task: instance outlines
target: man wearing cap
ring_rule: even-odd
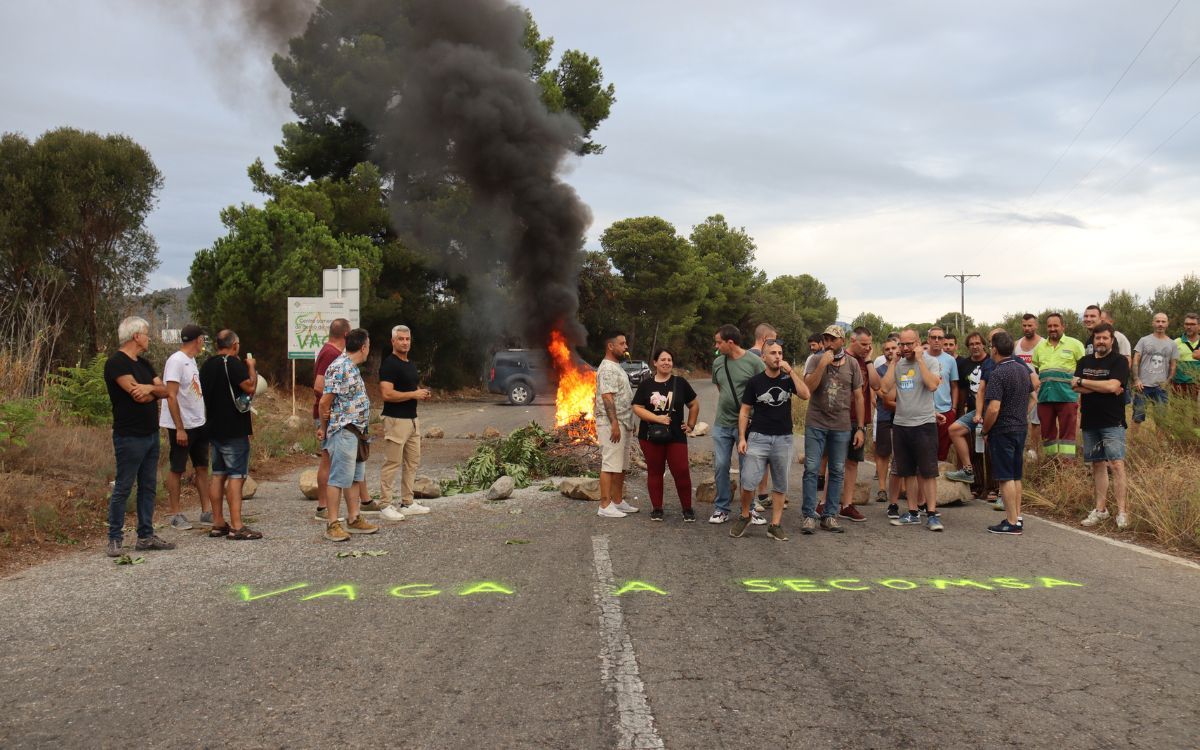
[[[840,326],[830,325],[822,334],[824,352],[810,355],[805,365],[804,382],[812,394],[805,425],[805,468],[803,478],[803,511],[802,534],[812,534],[817,526],[817,509],[818,477],[822,455],[827,457],[828,480],[825,505],[820,524],[823,529],[839,533],[843,531],[838,522],[839,501],[842,496],[846,458],[850,448],[859,449],[865,439],[862,423],[851,415],[864,415],[862,374],[858,365],[846,356],[844,331]]]
[[[204,348],[206,332],[199,326],[190,323],[182,329],[180,336],[181,347],[166,360],[162,376],[167,389],[166,407],[160,409],[159,426],[166,429],[169,449],[169,472],[165,480],[171,526],[178,530],[190,530],[192,526],[181,510],[180,497],[182,476],[190,459],[194,473],[194,483],[201,502],[201,523],[211,524],[212,518],[208,479],[209,444],[205,428],[206,415],[198,368],[195,358]]]

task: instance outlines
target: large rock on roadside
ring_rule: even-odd
[[[711,477],[701,481],[695,488],[694,493],[694,502],[710,504],[714,502],[716,494],[715,480]]]
[[[693,437],[699,437],[707,435],[710,429],[710,425],[705,422],[698,422],[690,434]]]
[[[424,499],[435,498],[439,498],[442,494],[440,484],[436,481],[429,477],[424,475],[418,475],[414,481],[413,489],[415,497]]]
[[[443,439],[445,435],[444,430],[439,427],[432,427],[424,433],[424,438],[429,439]]]
[[[299,487],[306,499],[313,500],[318,499],[317,469],[308,469],[301,473],[299,480]]]
[[[600,488],[598,479],[585,477],[576,477],[574,478],[566,478],[561,481],[559,487],[560,493],[565,496],[574,499],[590,501],[600,501]]]
[[[242,492],[243,499],[251,498],[256,494],[258,487],[257,482],[252,477],[248,477],[244,480]]]
[[[492,501],[505,499],[511,496],[515,488],[515,483],[512,477],[505,475],[497,479],[486,492],[485,500]]]
[[[492,426],[487,426],[483,431],[482,435],[483,439],[490,439],[499,438],[501,435],[500,431],[496,428]]]

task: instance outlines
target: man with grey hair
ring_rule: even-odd
[[[410,359],[412,336],[410,328],[404,325],[397,325],[392,330],[391,342],[392,350],[382,361],[379,372],[381,395],[383,400],[384,444],[385,461],[380,473],[381,487],[382,517],[388,520],[401,521],[408,515],[425,514],[431,512],[428,507],[416,502],[413,491],[415,475],[420,463],[421,439],[416,402],[429,399],[432,391],[420,386],[420,373]],[[394,496],[394,481],[396,473],[401,467],[401,510],[390,505]]]
[[[174,549],[175,545],[154,535],[153,521],[157,482],[157,466],[160,449],[158,430],[158,400],[168,397],[167,389],[144,354],[149,347],[149,323],[140,317],[126,317],[118,327],[120,346],[105,363],[104,378],[113,412],[113,439],[116,473],[108,509],[108,540],[106,555],[119,558],[122,554],[124,520],[127,502],[135,479],[138,485],[136,504],[138,551]]]

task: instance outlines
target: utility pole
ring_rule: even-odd
[[[981,274],[967,274],[960,272],[960,274],[947,274],[943,277],[954,279],[960,283],[960,314],[958,327],[960,336],[965,333],[964,327],[965,315],[965,283],[970,279],[975,278],[979,278]]]

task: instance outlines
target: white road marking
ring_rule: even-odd
[[[594,536],[592,540],[596,578],[594,595],[599,611],[601,643],[600,657],[602,681],[606,690],[614,696],[617,709],[618,748],[625,750],[664,748],[663,740],[658,736],[646,697],[630,635],[626,629],[619,600],[613,593],[615,586],[607,536]]]
[[[1200,570],[1200,564],[1186,559],[1101,535],[1096,534],[1051,520],[1031,515],[1029,517],[1041,523],[1045,523],[1058,528],[1080,534],[1089,538],[1173,563]]]

